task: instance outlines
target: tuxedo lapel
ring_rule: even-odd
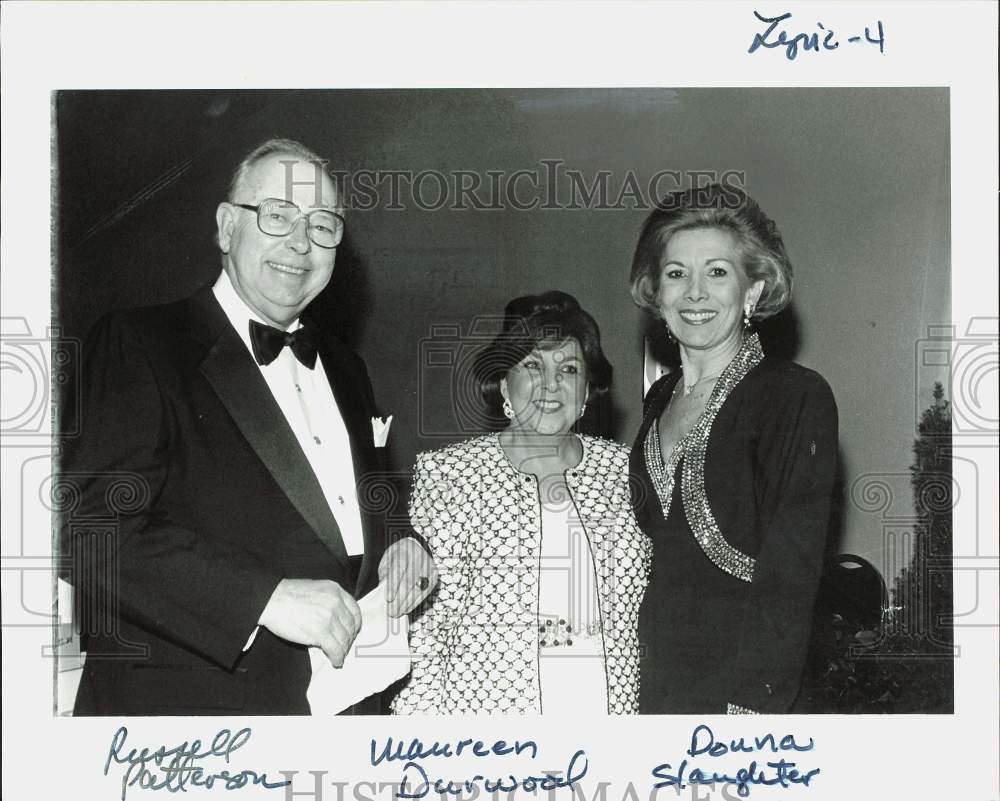
[[[292,504],[337,559],[346,567],[349,562],[339,529],[321,488],[296,438],[242,340],[229,323],[209,287],[193,297],[193,333],[208,349],[198,369],[210,384],[246,439]]]

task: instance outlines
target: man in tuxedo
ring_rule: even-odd
[[[80,435],[67,443],[61,482],[71,500],[63,516],[62,540],[82,609],[82,647],[88,653],[75,705],[75,715],[228,714],[309,714],[306,691],[311,674],[308,646],[320,647],[334,667],[341,667],[361,624],[357,600],[383,580],[392,616],[403,615],[422,602],[437,580],[432,561],[418,539],[387,530],[385,510],[364,502],[364,497],[385,497],[376,484],[386,480],[379,419],[364,362],[308,316],[308,305],[330,280],[344,225],[343,197],[316,154],[292,140],[269,140],[249,154],[235,171],[226,201],[219,204],[215,218],[223,269],[217,280],[188,299],[167,305],[112,313],[97,323],[85,347],[81,372]],[[377,697],[356,706],[353,712],[380,713]]]

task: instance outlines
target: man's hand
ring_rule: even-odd
[[[437,584],[438,574],[430,555],[414,538],[404,538],[391,545],[384,554],[378,569],[379,581],[385,583],[388,606],[388,614],[393,617],[399,617],[409,612],[417,606],[427,597]]]
[[[259,619],[259,624],[269,629],[273,634],[292,642],[321,648],[334,667],[340,668],[361,626],[362,618],[357,602],[338,583],[328,580],[294,579],[281,579]]]

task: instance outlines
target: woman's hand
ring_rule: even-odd
[[[388,604],[388,614],[392,617],[399,617],[408,613],[422,602],[436,586],[438,579],[438,572],[430,555],[415,538],[405,538],[395,543],[386,550],[378,569],[379,580],[386,584],[386,593]]]

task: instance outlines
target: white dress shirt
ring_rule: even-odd
[[[346,551],[351,556],[362,554],[364,549],[362,524],[349,436],[319,356],[312,370],[300,363],[287,346],[272,363],[258,367],[285,419],[292,430],[318,481],[339,528]],[[223,270],[213,287],[213,293],[253,359],[249,325],[250,319],[267,325],[238,295],[227,273]],[[297,318],[287,329],[293,331],[302,326]]]

